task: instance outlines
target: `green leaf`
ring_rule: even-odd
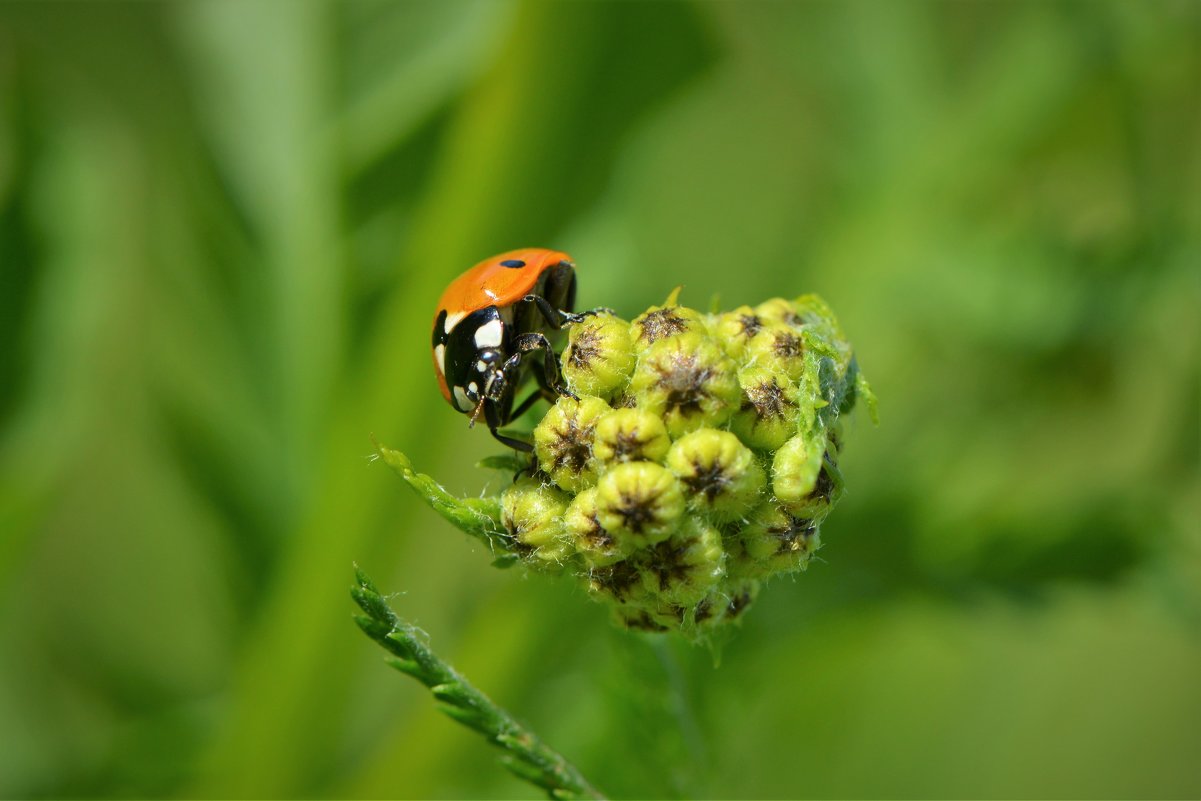
[[[505,531],[500,521],[500,504],[497,498],[473,498],[461,499],[451,494],[429,476],[415,471],[408,457],[400,451],[377,445],[378,454],[383,461],[395,470],[416,493],[436,512],[446,520],[464,532],[484,542],[494,552],[511,553]]]

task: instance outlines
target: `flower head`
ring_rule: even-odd
[[[683,631],[697,635],[741,618],[768,579],[805,569],[821,544],[821,525],[842,494],[843,482],[837,463],[845,442],[841,418],[862,398],[874,414],[875,399],[832,312],[817,295],[770,301],[710,315],[677,304],[678,290],[661,306],[652,307],[629,323],[606,312],[573,323],[560,362],[571,396],[560,397],[533,430],[534,459],[496,499],[471,499],[451,514],[441,494],[436,507],[457,524],[537,569],[563,571],[578,577],[592,597],[610,606],[618,623],[644,632]]]

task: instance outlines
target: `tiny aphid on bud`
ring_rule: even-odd
[[[661,461],[666,454],[671,443],[662,419],[646,410],[634,408],[616,409],[602,418],[597,424],[595,433],[594,452],[598,460],[605,464],[614,464],[631,461]]]
[[[573,398],[561,397],[534,430],[534,448],[540,468],[560,487],[571,492],[577,492],[595,483],[597,474],[593,445],[596,424],[611,410],[604,401],[595,397]]]

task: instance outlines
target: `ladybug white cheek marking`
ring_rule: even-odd
[[[448,336],[454,328],[467,314],[467,312],[457,312],[453,314],[448,313],[444,325],[444,331]]]
[[[434,349],[434,355],[439,370],[444,376],[445,372],[445,345],[439,344]]]
[[[455,386],[453,389],[453,393],[458,407],[462,410],[470,409],[473,405],[467,396],[463,388],[459,386]]]
[[[486,371],[488,366],[486,362],[482,360],[478,360],[475,366],[477,371],[482,373]]]
[[[494,319],[476,329],[474,337],[474,341],[477,348],[499,348],[502,342],[503,336],[503,325],[500,320]]]

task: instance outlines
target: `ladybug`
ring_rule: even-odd
[[[522,452],[533,450],[529,443],[500,434],[497,429],[518,417],[542,396],[552,400],[560,395],[575,397],[562,383],[557,355],[547,335],[598,311],[572,314],[576,290],[575,264],[565,252],[532,248],[510,251],[482,261],[455,279],[445,290],[439,302],[433,324],[432,352],[435,371],[442,395],[459,412],[470,414],[470,426],[482,415],[495,439]],[[536,379],[539,389],[515,407],[515,394],[531,374]],[[526,364],[525,355],[541,350],[542,360]]]

